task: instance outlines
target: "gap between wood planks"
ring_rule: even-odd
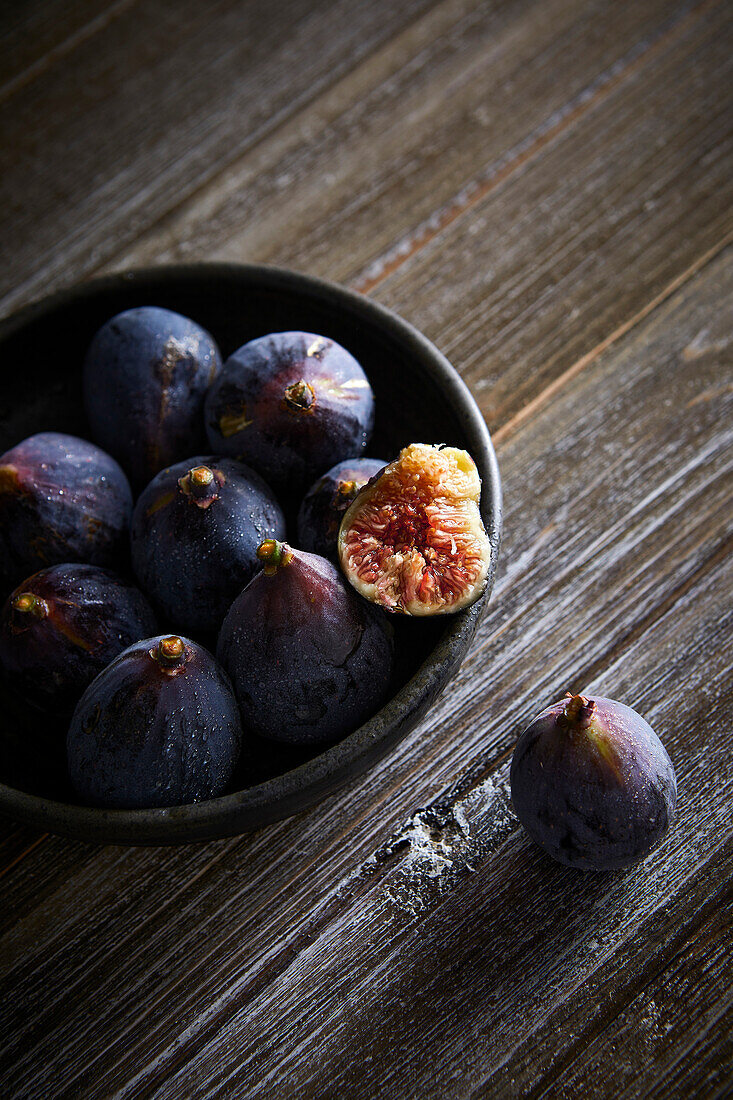
[[[552,381],[521,409],[492,434],[493,443],[500,444],[512,436],[518,428],[559,391],[575,378],[615,343],[629,333],[729,246],[733,241],[733,228],[718,243],[706,252],[668,284],[653,298],[630,318],[619,326],[604,339]]]
[[[43,841],[49,838],[51,834],[47,833],[42,833],[28,846],[20,852],[4,867],[0,869],[0,880],[28,855]]]
[[[1,291],[3,316],[40,293],[88,276],[99,269],[100,258],[119,248],[120,233],[130,242],[140,238],[161,213],[214,177],[291,118],[302,118],[300,112],[418,19],[437,0],[406,0],[397,5],[378,0],[368,6],[348,0],[325,0],[321,5],[295,0],[280,5],[282,27],[240,0],[219,0],[213,20],[195,0],[186,0],[184,17],[174,20],[164,5],[134,5],[105,30],[88,40],[5,107],[6,120],[19,140],[8,145],[20,181],[14,191],[21,195],[21,159],[33,161],[37,218],[28,203],[21,203],[18,232],[34,223],[30,248],[18,239],[25,276]],[[24,129],[20,120],[48,97],[49,119],[42,115],[36,129]],[[180,84],[183,69],[203,65],[209,79]],[[134,126],[134,107],[151,102],[145,125]],[[77,81],[90,115],[76,113]],[[138,58],[141,45],[151,64],[129,66],[130,56]],[[180,110],[190,90],[196,106],[190,116]],[[293,60],[293,51],[309,61],[299,66]],[[63,197],[55,217],[53,196]],[[45,255],[48,261],[38,269],[38,255]],[[101,125],[99,141],[89,137]],[[57,126],[48,128],[55,109]],[[72,204],[63,204],[68,190]],[[446,0],[466,4],[477,0]],[[57,132],[60,124],[68,141]]]
[[[665,984],[682,976],[697,952],[698,956],[694,969],[701,978],[705,976],[707,957],[717,954],[718,958],[725,952],[723,942],[731,916],[732,888],[727,884],[714,895],[714,907],[703,901],[702,905],[707,911],[707,919],[704,926],[694,922],[689,926],[689,934],[686,942],[672,933],[673,942],[682,944],[658,974],[652,974],[635,996],[631,996],[621,1010],[612,1014],[608,1022],[611,1041],[618,1042],[619,1034],[633,1032],[632,1016],[634,1005],[638,1009],[640,1001],[655,1006],[655,994],[664,991]],[[732,1003],[728,987],[721,998],[706,1002],[712,1007],[707,1019],[703,1016],[694,1032],[688,1031],[683,1045],[677,1046],[671,1063],[658,1066],[651,1093],[647,1094],[642,1082],[633,1080],[619,1093],[619,1097],[655,1095],[666,1098],[672,1094],[664,1084],[668,1074],[689,1058],[692,1050],[727,1013]],[[570,1075],[566,1087],[575,1088],[579,1077],[581,1081],[587,1072],[604,1060],[604,1052],[599,1046],[600,1035],[592,1035],[590,1050],[577,1049],[575,1057],[570,1060],[568,1069],[576,1068]],[[730,875],[730,858],[724,868]],[[724,1065],[726,1056],[718,1046]],[[663,1023],[664,1031],[668,1030],[670,1023]],[[656,1054],[667,1053],[657,1047]],[[547,1089],[543,1088],[541,1096],[547,1096]]]
[[[594,679],[631,644],[638,640],[656,621],[662,617],[682,598],[711,570],[726,559],[733,549],[733,534],[718,545],[716,549],[686,578],[655,606],[602,656],[580,671],[571,682],[571,690],[576,693],[581,691],[584,684]]]
[[[705,0],[699,5],[660,29],[646,40],[635,44],[630,51],[551,116],[519,145],[514,156],[505,163],[490,167],[486,172],[464,186],[453,199],[443,206],[379,258],[371,263],[366,272],[352,281],[352,288],[362,293],[368,293],[383,282],[437,237],[449,226],[473,208],[558,137],[610,95],[614,89],[651,60],[658,52],[681,34],[690,22],[696,22],[708,8],[716,5],[717,0]]]
[[[446,228],[472,209],[489,193],[507,180],[606,98],[621,84],[654,58],[659,51],[682,34],[689,24],[699,21],[709,9],[718,6],[720,0],[701,0],[675,18],[668,21],[646,38],[634,44],[631,49],[531,132],[509,152],[509,161],[492,164],[481,174],[463,185],[454,197],[398,240],[379,257],[370,263],[364,273],[350,282],[351,288],[361,293],[369,293],[420,252]],[[90,268],[88,278],[114,269],[118,259],[212,185],[213,177],[194,187],[152,221],[138,237],[134,237],[95,267]],[[249,153],[278,132],[294,116],[289,116],[257,137],[248,149]],[[380,42],[359,63],[366,63],[385,46]],[[323,95],[340,82],[336,80],[319,91]],[[217,174],[222,175],[232,167],[225,163]]]

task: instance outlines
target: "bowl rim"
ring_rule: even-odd
[[[467,651],[492,590],[502,525],[502,494],[499,470],[488,427],[468,387],[442,352],[413,325],[383,305],[355,291],[323,279],[269,264],[203,262],[155,265],[113,273],[74,284],[26,305],[0,322],[0,342],[62,307],[151,281],[194,283],[206,277],[257,284],[262,289],[287,292],[333,308],[386,334],[417,359],[447,397],[463,423],[482,481],[481,509],[492,552],[486,588],[477,602],[450,618],[448,628],[419,668],[372,718],[350,734],[307,761],[258,784],[205,801],[181,806],[129,810],[105,809],[51,799],[0,783],[0,812],[22,822],[55,833],[94,842],[161,845],[232,836],[290,816],[366,770],[407,734],[432,704]]]

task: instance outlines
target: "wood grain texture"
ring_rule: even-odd
[[[656,572],[673,566],[674,549],[655,545],[660,491],[672,493],[687,515],[697,509],[681,486],[690,476],[703,498],[707,492],[683,457],[668,482],[645,494],[637,519],[644,528],[624,544],[609,542],[591,570],[580,547],[591,537],[595,494],[591,474],[613,468],[613,453],[629,458],[626,477],[618,467],[612,473],[627,494],[632,479],[649,488],[660,455],[643,457],[652,435],[638,419],[626,431],[610,424],[608,449],[597,448],[595,426],[582,420],[586,385],[600,392],[598,373],[607,372],[606,405],[622,420],[638,398],[640,349],[644,350],[643,372],[659,386],[680,392],[703,381],[693,377],[683,353],[701,329],[720,340],[730,324],[730,311],[715,315],[729,294],[732,262],[719,299],[710,293],[723,274],[717,266],[698,288],[703,313],[677,301],[617,355],[599,363],[580,388],[546,411],[544,460],[569,444],[565,424],[575,422],[572,445],[590,448],[572,462],[576,480],[548,502],[562,524],[562,498],[567,491],[584,538],[568,538],[576,565],[519,623],[522,635],[545,652],[544,676],[558,660],[555,683],[583,678],[583,687],[632,700],[663,733],[681,778],[680,823],[669,843],[641,867],[620,876],[579,876],[548,864],[518,832],[507,803],[507,761],[463,796],[430,847],[407,828],[404,858],[324,929],[272,983],[252,999],[229,978],[228,1005],[217,1002],[218,1027],[202,1053],[161,1085],[159,1096],[184,1096],[197,1078],[215,1086],[211,1095],[317,1094],[328,1084],[336,1095],[395,1095],[406,1077],[415,1096],[467,1095],[474,1074],[503,1060],[522,1036],[612,956],[663,903],[685,904],[691,876],[731,837],[733,788],[725,715],[729,690],[730,656],[722,642],[730,628],[730,612],[721,617],[718,594],[731,578],[730,555],[719,557],[720,538],[705,532],[703,555],[712,562],[689,588],[680,583],[680,564],[666,581]],[[521,660],[505,632],[501,652],[482,678],[475,670],[469,686],[484,695],[491,682],[491,713],[483,700],[484,729],[453,725],[453,737],[496,745],[511,744],[517,729],[506,724],[513,699],[521,723],[532,713],[535,680],[525,713],[522,686],[514,682],[502,700],[502,663],[538,670],[539,660]],[[612,576],[630,556],[637,569],[630,601],[658,604],[642,631],[612,644],[619,593]],[[730,431],[722,429],[708,471],[722,488],[730,485],[730,459],[722,457]],[[583,668],[595,643],[610,652],[600,675],[586,681]],[[570,604],[582,599],[586,626],[569,637],[562,627]],[[668,499],[663,524],[674,545],[681,516]],[[525,441],[515,441],[524,475],[534,472]],[[683,651],[669,643],[670,628],[689,640]],[[362,1036],[369,1034],[371,1061],[363,1057]],[[459,750],[448,750],[455,775]],[[667,413],[671,428],[678,423],[675,409]],[[504,455],[504,468],[512,475],[511,457]],[[481,873],[465,875],[466,861]],[[553,619],[553,634],[542,627]]]
[[[708,973],[720,973],[719,949],[729,941],[730,931],[726,926],[730,902],[731,844],[726,843],[719,857],[696,872],[683,898],[660,907],[639,934],[618,952],[612,969],[600,968],[522,1042],[507,1062],[476,1090],[476,1095],[514,1095],[566,1094],[555,1086],[561,1076],[565,1083],[577,1077],[581,1063],[590,1063],[596,1070],[602,1061],[606,1074],[614,1074],[614,1088],[619,1089],[624,1075],[631,1079],[625,1083],[652,1096],[657,1075],[657,1094],[676,1095],[671,1080],[680,1073],[680,1060],[688,1073],[692,1070],[689,1047],[668,1052],[669,1063],[663,1076],[656,1071],[655,1056],[664,1057],[670,1028],[656,1025],[650,1014],[675,1011],[674,977],[682,971],[695,974],[694,982]],[[708,1010],[726,1015],[727,990],[722,990],[708,993]],[[630,1049],[617,1037],[620,1029],[629,1030],[629,1022],[635,1018],[637,1027]],[[705,1034],[690,1032],[687,1043],[705,1045]],[[562,1048],[558,1050],[557,1033],[568,1036]],[[709,1070],[702,1059],[697,1071],[704,1077]],[[677,1012],[684,1007],[684,998],[676,1003]],[[641,1041],[648,1045],[642,1053],[637,1044]]]
[[[583,25],[564,38],[552,22],[534,24],[517,13],[509,27],[497,28],[488,15],[482,28],[466,16],[442,76],[438,45],[421,73],[438,71],[433,99],[416,92],[420,118],[401,113],[405,90],[396,77],[394,95],[374,110],[374,131],[358,125],[370,106],[357,82],[351,92],[358,104],[334,120],[339,94],[330,110],[319,104],[321,126],[335,129],[334,147],[323,141],[307,147],[298,131],[277,136],[246,165],[136,249],[123,255],[115,266],[202,255],[275,262],[365,286],[436,340],[472,387],[492,431],[507,424],[542,390],[613,332],[629,324],[675,284],[676,278],[733,233],[731,159],[733,107],[730,10],[708,5],[671,12],[646,4],[624,6],[624,12],[644,16],[646,37],[638,42],[639,23],[603,37],[618,18],[618,5],[587,13],[598,39]],[[500,123],[481,128],[456,91],[446,100],[466,45],[479,30],[477,52],[484,65],[469,66],[462,96],[491,105]],[[528,54],[514,81],[487,45],[503,29],[507,66],[516,64],[515,48]],[[264,159],[289,138],[295,146],[286,153],[305,175],[295,176],[284,158],[270,165]],[[419,220],[419,198],[403,163],[425,181],[425,218]],[[548,99],[547,79],[560,68],[568,76]],[[376,178],[362,191],[355,185],[366,161]],[[345,166],[324,192],[322,178],[336,160]],[[387,156],[368,155],[380,125]],[[380,240],[384,249],[375,262],[367,259]],[[538,51],[537,37],[544,29],[547,48]],[[414,137],[405,149],[404,130]]]
[[[717,245],[733,231],[733,187],[730,170],[733,110],[730,45],[732,20],[728,8],[728,35],[721,35],[716,19],[687,22],[656,56],[653,66],[638,68],[514,179],[488,197],[375,290],[376,297],[412,318],[429,335],[437,336],[448,357],[459,364],[492,429],[506,423],[538,390],[550,382],[650,300],[706,250]]]
[[[0,912],[0,1082],[8,1097],[178,1096],[603,1096],[610,1080],[620,1096],[725,1095],[731,1080],[730,881],[733,779],[729,757],[730,667],[731,314],[733,259],[724,249],[730,222],[730,13],[724,4],[476,3],[464,0],[408,5],[280,4],[293,19],[269,37],[255,25],[265,6],[221,2],[208,25],[187,5],[178,24],[163,3],[114,6],[113,25],[96,25],[93,4],[52,8],[60,30],[20,57],[0,121],[14,125],[3,225],[27,210],[12,232],[18,276],[4,305],[104,266],[175,256],[273,259],[364,285],[427,330],[469,379],[497,435],[506,496],[506,532],[495,594],[468,661],[430,715],[384,764],[312,810],[250,836],[178,849],[93,848],[4,823],[0,838],[3,902]],[[663,734],[680,776],[680,824],[650,862],[617,876],[577,876],[544,860],[520,834],[508,801],[508,763],[516,736],[535,711],[568,687],[613,694],[639,707]],[[140,132],[126,105],[123,75],[152,105]],[[42,156],[47,135],[73,152],[58,172]],[[255,29],[248,43],[228,38],[248,18]],[[69,106],[85,80],[91,93],[81,112]],[[326,24],[332,37],[323,55],[313,48]],[[33,167],[27,194],[21,185],[23,164]]]
[[[727,436],[713,402],[697,399],[716,387],[726,349],[731,264],[711,270],[699,296],[705,307],[695,308],[695,296],[675,303],[687,322],[682,332],[670,322],[671,311],[660,311],[653,328],[629,346],[620,364],[614,355],[596,363],[577,389],[546,410],[533,443],[529,431],[509,444],[501,459],[508,485],[516,484],[515,505],[520,514],[527,501],[519,496],[519,483],[529,483],[560,526],[571,499],[576,519],[584,518],[583,530],[568,537],[550,560],[540,537],[532,562],[520,547],[507,549],[508,560],[520,562],[521,568],[503,581],[497,593],[498,603],[482,629],[480,642],[451,697],[440,704],[428,731],[421,731],[401,750],[423,774],[383,794],[387,818],[426,793],[426,774],[437,798],[442,781],[445,799],[460,772],[479,764],[483,753],[500,760],[551,683],[567,683],[582,675],[590,656],[611,653],[616,673],[600,686],[642,706],[651,719],[665,695],[667,683],[655,684],[658,669],[641,669],[638,658],[629,663],[642,683],[654,684],[657,690],[638,698],[634,682],[623,682],[623,640],[630,636],[637,649],[659,660],[659,649],[649,646],[645,630],[636,639],[629,625],[647,617],[647,630],[656,623],[655,608],[661,608],[658,630],[665,638],[669,620],[680,617],[679,601],[687,600],[695,616],[700,586],[725,535],[727,518],[719,512],[730,472],[725,446]],[[76,875],[58,893],[52,910],[64,933],[56,948],[45,943],[42,955],[36,955],[37,932],[32,923],[22,922],[4,945],[13,957],[24,961],[13,977],[17,990],[31,974],[29,993],[40,998],[49,981],[59,992],[58,1003],[44,1003],[28,1028],[15,1028],[26,1071],[33,1066],[33,1078],[21,1077],[22,1088],[43,1088],[47,1051],[61,1047],[68,1052],[69,1067],[53,1066],[59,1086],[65,1085],[67,1071],[81,1071],[84,1088],[93,1090],[100,1066],[89,1063],[98,1042],[102,1058],[124,1057],[123,1082],[133,1066],[148,1065],[143,1051],[159,1050],[165,1031],[170,1037],[169,1059],[181,1056],[182,1031],[189,1043],[214,1024],[229,1020],[228,1032],[237,1034],[237,1060],[242,1052],[236,1017],[229,1018],[244,990],[245,1004],[271,1004],[272,961],[295,1001],[304,991],[293,979],[288,942],[295,945],[298,968],[308,963],[308,926],[314,924],[321,944],[340,926],[331,915],[324,931],[319,931],[317,893],[324,854],[314,880],[312,864],[295,873],[291,861],[277,894],[278,865],[267,867],[266,880],[258,882],[254,860],[238,875],[247,892],[232,891],[231,876],[248,846],[275,860],[283,829],[288,850],[295,844],[311,854],[308,822],[318,830],[320,810],[247,839],[230,843],[228,851],[208,845],[187,854],[188,879],[184,890],[175,890],[175,879],[167,879],[160,854],[131,852],[114,865],[132,864],[130,877],[96,871],[97,890],[92,898],[89,882]],[[677,448],[673,474],[661,476],[670,459],[659,449],[659,417],[665,418],[664,395],[671,381],[659,369],[661,363],[675,365],[676,392],[696,424],[686,447]],[[385,863],[407,905],[407,929],[430,896],[430,879],[404,880]],[[604,408],[585,418],[578,413],[587,406],[587,389],[601,392],[599,376],[608,388],[607,404],[614,410],[610,423],[606,414],[607,447],[597,447],[598,422]],[[580,598],[595,629],[588,628],[569,640],[556,628],[549,649],[545,623],[569,620],[573,604]],[[499,781],[499,798],[489,797],[486,843],[489,848],[505,843],[497,824],[513,829]],[[597,484],[611,468],[617,481],[616,516],[595,514]],[[355,915],[374,912],[373,872],[365,869],[364,880],[343,888],[367,899]],[[344,868],[344,846],[354,858],[354,824],[330,857],[330,890],[339,864]],[[629,556],[635,563],[635,582],[622,601],[613,583]],[[536,506],[529,530],[515,524],[516,537],[532,537],[532,526],[546,526],[546,516]],[[703,822],[692,821],[698,836],[707,829],[719,840],[719,820],[708,821],[703,810]],[[525,686],[516,684],[517,667],[540,669]],[[666,411],[671,449],[678,422],[677,407]],[[662,648],[666,677],[679,680],[679,669]],[[89,898],[89,907],[81,918],[74,908],[79,895]],[[567,421],[575,423],[572,460],[568,454]],[[166,1058],[158,1053],[153,1080],[166,1071]],[[518,723],[507,727],[504,715],[514,704]],[[701,434],[711,439],[703,459],[697,452]],[[203,934],[208,944],[202,958],[194,946]],[[512,595],[523,604],[512,625]],[[491,683],[491,719],[487,721],[485,694]],[[144,935],[139,926],[141,903],[148,913]],[[700,653],[717,648],[714,630]],[[361,811],[379,812],[373,794]],[[675,761],[684,745],[673,739],[670,746]],[[638,347],[645,348],[644,370],[638,371]],[[143,862],[158,875],[157,881],[141,873]],[[260,964],[243,947],[255,942]],[[617,530],[628,526],[625,543],[619,546]],[[267,930],[261,929],[262,906],[267,905]],[[364,929],[359,925],[353,950],[362,942]],[[710,301],[711,287],[719,287],[721,299]],[[272,909],[279,895],[282,906],[275,921]],[[646,416],[629,416],[637,406],[647,410]],[[719,517],[717,529],[710,529],[710,515]],[[137,1086],[143,1096],[150,1085],[145,1080]],[[489,795],[495,781],[489,761]],[[703,635],[708,625],[703,617],[697,628]],[[390,942],[394,926],[390,924],[383,933]],[[120,990],[120,974],[124,969],[126,989]],[[17,997],[11,1014],[23,1011]],[[254,904],[253,891],[260,892],[260,905]],[[336,967],[340,956],[328,950]],[[474,796],[469,788],[466,814]],[[151,956],[161,969],[150,970]],[[92,989],[96,998],[92,1009],[89,999]],[[663,702],[660,728],[665,728]],[[639,890],[647,888],[642,873]],[[684,589],[690,577],[698,582]],[[196,901],[194,922],[190,903]],[[706,340],[694,342],[702,331]],[[138,941],[131,951],[130,936]],[[189,1019],[189,1033],[181,1026]],[[673,709],[676,697],[665,704]]]
[[[485,182],[498,181],[608,90],[631,66],[641,63],[680,22],[698,15],[689,4],[616,5],[555,0],[541,6],[521,2],[488,5],[469,0],[451,0],[436,6],[220,175],[115,262],[116,267],[199,256],[281,263],[336,279],[357,282],[380,275],[395,255],[408,257],[419,239],[421,226],[437,226],[444,210],[467,205]]]
[[[667,964],[606,1028],[601,1039],[589,1044],[563,1079],[558,1095],[565,1097],[598,1093],[610,1087],[615,1096],[627,1098],[670,1094],[671,1082],[696,1046],[704,1044],[707,1032],[728,1017],[733,1007],[730,930],[733,922],[733,897],[730,884],[731,862],[727,859],[718,868],[718,879],[707,885],[718,891],[705,901],[705,918],[699,927],[685,928],[685,937]],[[667,1037],[673,1030],[678,1034],[687,1032],[686,1039],[670,1048]],[[690,912],[686,904],[677,915],[678,921],[684,921]],[[693,1031],[686,1022],[691,1016],[697,1023]],[[679,931],[675,928],[675,937],[679,943]]]
[[[72,49],[0,104],[0,193],[5,247],[14,264],[0,279],[4,312],[66,279],[71,268],[78,279],[124,242],[134,239],[177,203],[407,23],[430,5],[430,0],[406,0],[397,5],[378,0],[363,5],[344,0],[325,0],[316,6],[303,0],[278,0],[276,4],[222,0],[206,5],[187,0],[172,5],[162,0],[128,6],[89,37],[81,36]]]
[[[7,0],[0,11],[0,102],[8,98],[55,65],[61,63],[75,48],[107,26],[139,0],[114,0],[110,4],[98,0]]]

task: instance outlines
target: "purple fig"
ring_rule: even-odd
[[[350,353],[330,338],[302,332],[274,333],[249,342],[229,357],[206,397],[205,415],[209,444],[214,452],[240,459],[255,468],[276,490],[299,496],[314,479],[337,462],[363,454],[372,430],[375,413],[372,389],[359,363]]]
[[[272,491],[253,470],[233,460],[201,455],[161,471],[143,491],[135,508],[132,524],[132,564],[139,582],[171,624],[190,633],[216,633],[233,599],[260,568],[256,547],[266,538],[282,538],[285,533],[285,521]]]
[[[160,636],[139,641],[122,652],[85,690],[74,713],[67,737],[68,770],[73,787],[82,800],[98,806],[129,809],[181,805],[213,798],[224,792],[232,777],[240,750],[242,735],[240,718],[229,681],[210,654],[195,642],[176,636]]]
[[[381,459],[361,458],[340,462],[325,473],[313,484],[304,497],[297,518],[298,543],[301,549],[333,560],[337,560],[337,542],[340,525],[344,515],[359,491],[370,479],[383,470],[387,463]]]
[[[87,686],[102,669],[127,646],[155,631],[157,623],[152,609],[140,591],[111,571],[87,564],[60,564],[41,571],[26,579],[8,598],[0,615],[0,663],[13,689],[26,700],[46,710],[70,712]]]
[[[29,437],[0,456],[0,569],[9,585],[14,585],[31,573],[50,565],[66,562],[81,562],[114,567],[124,562],[127,552],[127,539],[132,506],[132,492],[123,471],[113,458],[86,440],[60,433],[44,432]]]
[[[84,403],[94,438],[120,462],[137,488],[143,486],[160,470],[205,446],[202,416],[205,393],[222,364],[218,347],[209,333],[193,321],[171,310],[145,306],[127,310],[110,319],[94,336],[84,363]]]
[[[385,619],[352,592],[331,562],[268,539],[257,550],[264,567],[232,604],[220,632],[217,655],[232,679],[245,727],[261,737],[296,744],[313,744],[334,740],[351,732],[375,712],[387,697],[393,668],[392,632]]]
[[[647,722],[629,706],[604,698],[589,699],[576,694],[554,704],[538,715],[517,741],[511,767],[511,796],[518,818],[531,837],[555,859],[575,868],[602,870],[618,868],[644,858],[658,845],[674,818],[677,788],[674,768],[662,744]]]

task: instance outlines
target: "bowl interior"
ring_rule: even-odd
[[[389,460],[407,443],[417,441],[449,443],[467,448],[477,462],[484,485],[482,509],[495,552],[498,547],[500,512],[498,476],[489,437],[477,408],[456,375],[433,346],[408,325],[367,300],[320,281],[271,268],[231,265],[197,265],[128,273],[85,284],[33,306],[0,326],[0,348],[4,370],[4,398],[0,412],[0,453],[35,431],[58,430],[89,437],[81,400],[81,367],[87,346],[99,326],[116,313],[131,306],[153,304],[184,313],[211,331],[225,357],[245,342],[268,332],[299,329],[333,337],[361,361],[375,392],[377,423],[367,454]],[[368,764],[415,724],[463,655],[477,624],[481,604],[458,615],[417,622],[395,621],[398,664],[392,700],[376,719],[332,748],[303,751],[264,743],[256,745],[234,782],[240,793],[196,806],[164,811],[106,812],[77,807],[66,782],[63,755],[65,729],[13,699],[11,687],[5,686],[5,733],[0,742],[0,808],[62,832],[116,839],[160,841],[222,835],[283,815],[313,800]]]

